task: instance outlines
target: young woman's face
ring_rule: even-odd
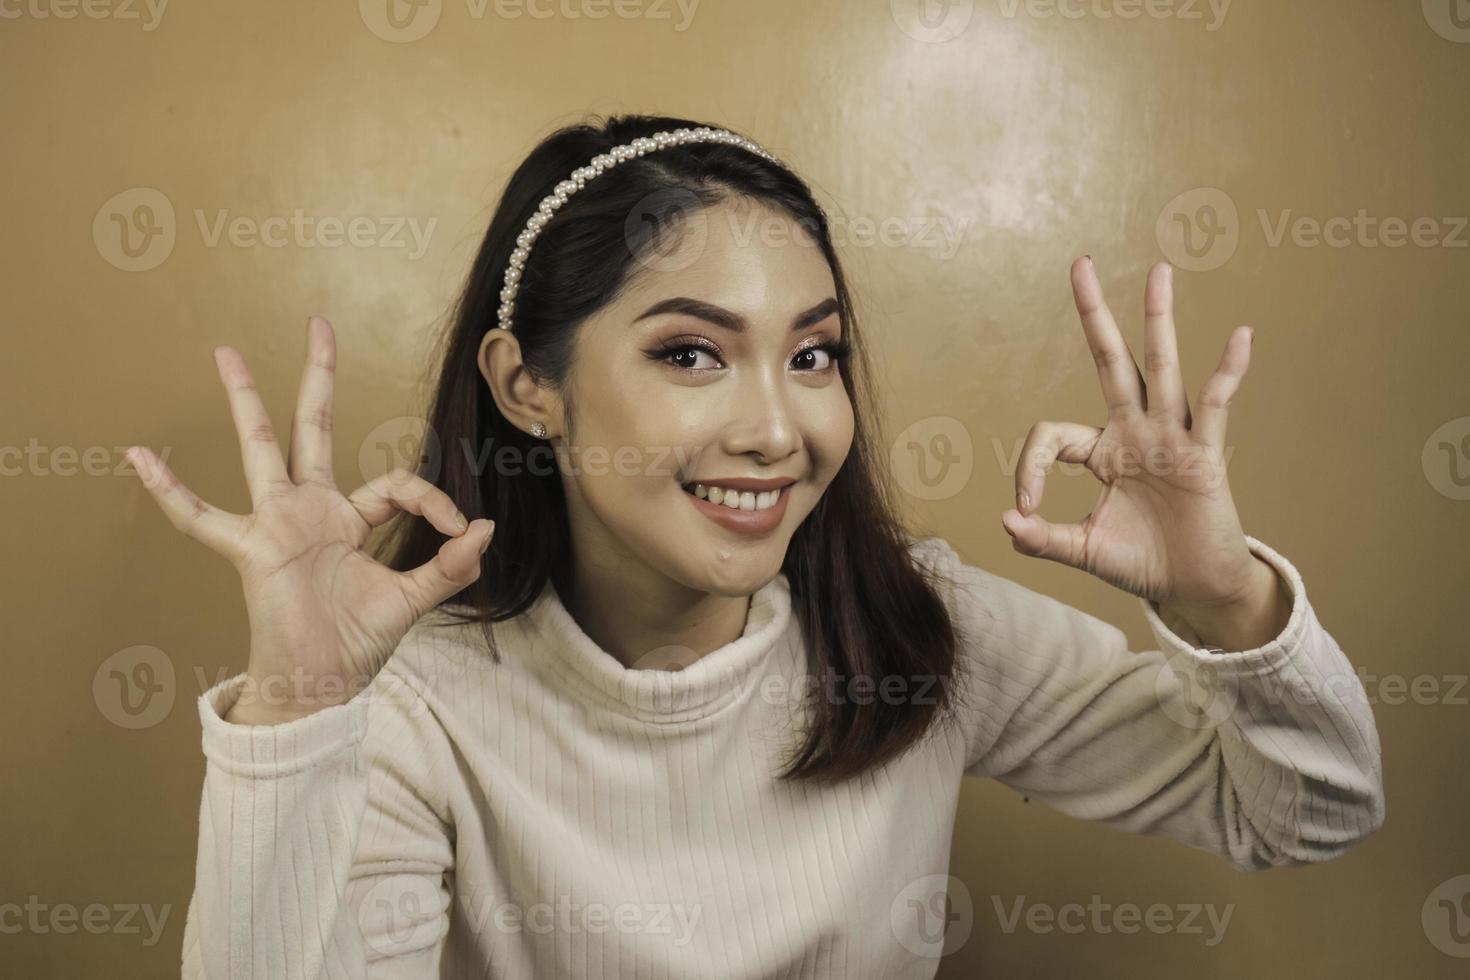
[[[743,200],[712,207],[687,219],[676,244],[635,264],[635,276],[619,298],[583,324],[567,386],[573,424],[562,462],[577,557],[607,568],[635,561],[691,588],[731,596],[748,595],[778,574],[793,533],[816,504],[847,456],[855,430],[852,405],[828,346],[844,340],[831,272],[821,250],[783,213]],[[779,494],[746,491],[715,504],[690,492],[698,484],[720,488],[743,479],[780,483]]]

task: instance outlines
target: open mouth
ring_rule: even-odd
[[[759,511],[772,509],[780,503],[782,496],[789,491],[789,486],[767,491],[744,491],[724,488],[697,483],[683,485],[685,492],[716,505],[722,506],[732,510]]]

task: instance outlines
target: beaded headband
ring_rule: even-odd
[[[659,132],[649,137],[640,137],[597,156],[587,165],[575,170],[568,179],[557,184],[552,193],[543,199],[516,239],[517,245],[509,260],[500,294],[501,303],[498,313],[498,328],[511,330],[520,278],[531,247],[544,225],[571,194],[583,188],[587,182],[611,167],[651,151],[694,142],[718,142],[738,146],[773,162],[777,162],[774,156],[747,138],[723,129],[699,127]]]

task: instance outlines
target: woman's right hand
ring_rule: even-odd
[[[351,699],[376,675],[415,621],[477,579],[495,524],[482,518],[468,524],[448,495],[418,476],[399,469],[370,481],[346,497],[335,487],[331,464],[332,399],[336,357],[334,330],[324,318],[308,319],[308,353],[293,421],[288,466],[248,368],[237,349],[220,345],[214,352],[239,437],[253,514],[240,515],[218,510],[189,491],[157,455],[140,446],[127,453],[150,492],[175,527],[231,560],[241,577],[252,632],[245,686],[227,721],[275,725]],[[449,538],[433,559],[407,573],[391,570],[361,550],[372,529],[385,523],[399,510],[421,515]]]

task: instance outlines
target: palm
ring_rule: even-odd
[[[406,598],[395,573],[361,551],[371,529],[340,491],[317,484],[303,484],[287,495],[264,499],[250,519],[241,571],[251,603],[274,614],[266,623],[279,622],[286,633],[302,638],[305,662],[296,664],[307,677],[333,676],[366,677],[375,673],[419,614]]]
[[[254,510],[245,516],[219,511],[188,491],[154,454],[135,449],[129,454],[150,490],[175,526],[231,559],[240,573],[251,624],[250,680],[258,685],[270,683],[287,710],[299,713],[346,700],[377,673],[412,624],[433,607],[475,580],[494,522],[478,521],[474,532],[447,495],[416,475],[397,470],[369,482],[346,497],[336,488],[331,471],[331,407],[335,359],[335,336],[327,321],[315,317],[309,323],[308,365],[303,375],[287,465],[244,360],[231,347],[216,348],[216,361],[229,395]],[[420,515],[450,538],[434,558],[410,572],[396,572],[377,562],[362,549],[371,531],[402,510]]]
[[[1233,595],[1245,586],[1252,561],[1228,487],[1223,446],[1226,406],[1249,362],[1249,338],[1237,331],[1228,345],[1219,370],[1201,392],[1199,420],[1195,420],[1183,393],[1172,315],[1172,291],[1168,267],[1162,263],[1151,270],[1146,291],[1146,382],[1112,320],[1089,260],[1073,266],[1073,287],[1085,332],[1097,363],[1110,416],[1102,429],[1073,423],[1041,422],[1034,426],[1021,455],[1017,479],[1019,506],[1002,516],[1017,551],[1075,566],[1135,595],[1161,602],[1210,603]],[[1080,523],[1067,525],[1051,524],[1037,514],[1047,469],[1056,459],[1083,464],[1102,484],[1097,504]]]

